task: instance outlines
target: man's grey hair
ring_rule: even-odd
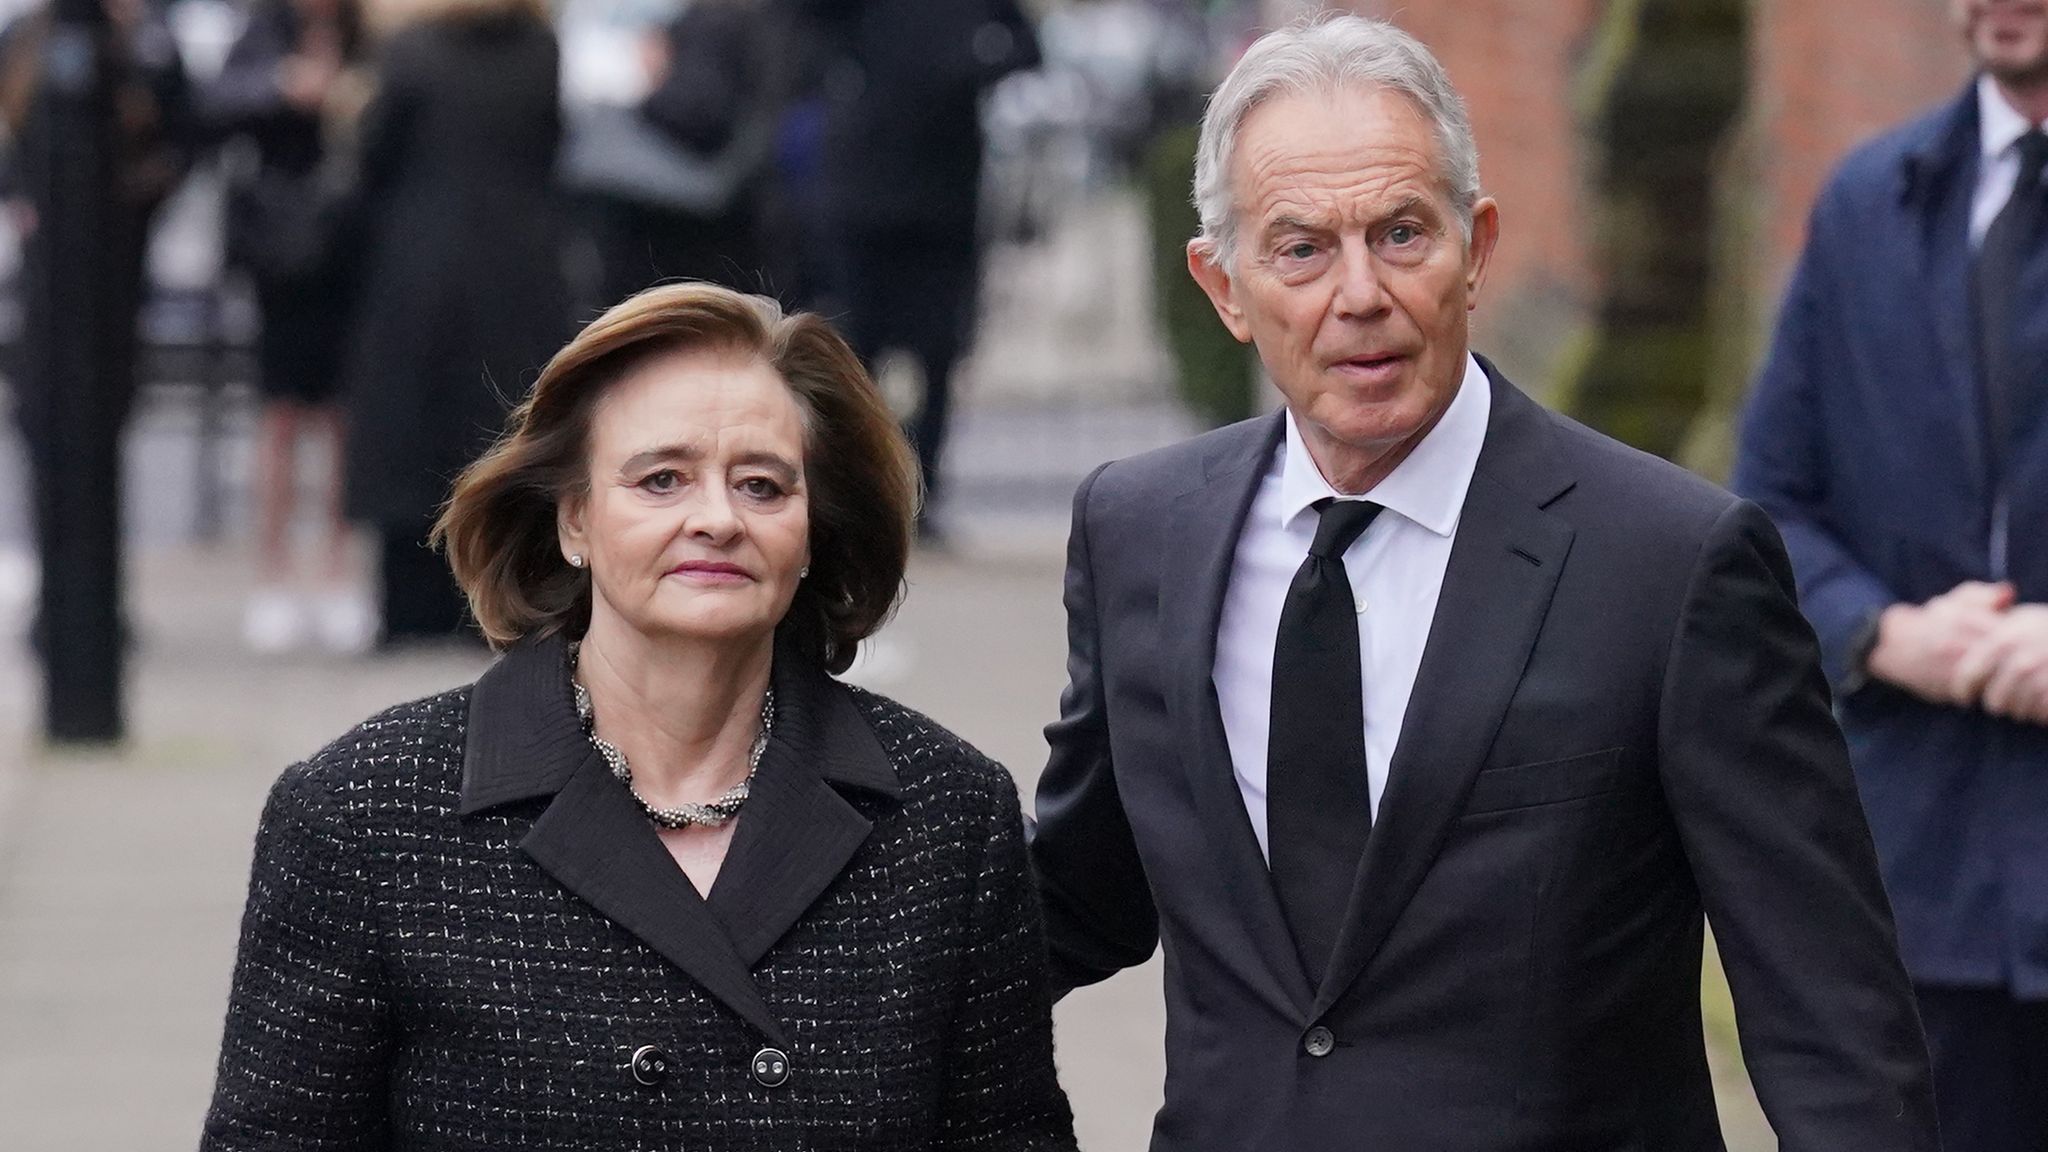
[[[1236,248],[1235,202],[1230,179],[1239,130],[1253,110],[1275,96],[1336,92],[1355,86],[1383,89],[1408,97],[1433,123],[1446,189],[1466,238],[1470,237],[1473,212],[1480,194],[1478,156],[1465,105],[1441,64],[1418,40],[1385,21],[1348,14],[1321,13],[1257,39],[1211,97],[1201,125],[1194,180],[1194,199],[1211,263],[1230,268]]]

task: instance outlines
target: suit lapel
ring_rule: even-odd
[[[1566,523],[1542,508],[1571,485],[1548,448],[1550,418],[1486,365],[1493,388],[1493,415],[1461,516],[1434,617],[1378,812],[1326,978],[1310,1016],[1320,1016],[1356,981],[1425,877],[1462,805],[1519,683],[1570,548],[1573,532]]]
[[[1171,514],[1170,547],[1160,579],[1160,610],[1169,712],[1202,826],[1210,831],[1229,894],[1263,961],[1265,979],[1255,984],[1275,1009],[1297,1016],[1310,1000],[1309,988],[1237,784],[1213,679],[1218,629],[1238,541],[1252,503],[1285,427],[1280,415],[1244,425],[1242,434],[1220,446],[1206,461],[1202,482],[1179,498]]]

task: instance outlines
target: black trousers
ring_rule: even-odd
[[[469,618],[467,600],[456,583],[444,556],[427,545],[429,524],[379,524],[382,642],[386,644],[421,639],[478,636]]]
[[[2017,1001],[2004,990],[1921,988],[1915,989],[1933,1064],[1939,1118],[1946,1152],[2048,1152],[2048,1001]]]
[[[971,226],[955,230],[911,226],[882,228],[849,228],[841,237],[841,289],[847,310],[846,335],[858,354],[872,368],[880,355],[891,350],[905,351],[919,361],[924,377],[924,398],[919,410],[904,429],[916,450],[929,507],[939,492],[943,451],[950,415],[952,370],[964,350],[976,316],[979,256]]]

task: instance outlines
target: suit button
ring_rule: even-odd
[[[652,1045],[646,1045],[635,1050],[630,1061],[630,1070],[635,1081],[643,1086],[654,1087],[664,1082],[668,1075],[670,1064],[669,1056],[661,1049]]]
[[[771,1088],[779,1087],[788,1081],[791,1070],[789,1058],[784,1052],[773,1048],[762,1048],[753,1058],[751,1065],[752,1076],[761,1086]]]
[[[1334,1050],[1335,1044],[1333,1035],[1327,1027],[1317,1026],[1310,1029],[1304,1036],[1303,1049],[1308,1055],[1319,1058],[1327,1056]]]

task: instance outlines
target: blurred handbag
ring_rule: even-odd
[[[345,251],[353,214],[350,196],[337,191],[323,168],[300,174],[263,168],[232,183],[227,203],[227,259],[263,282],[281,285],[317,283],[336,273]]]

